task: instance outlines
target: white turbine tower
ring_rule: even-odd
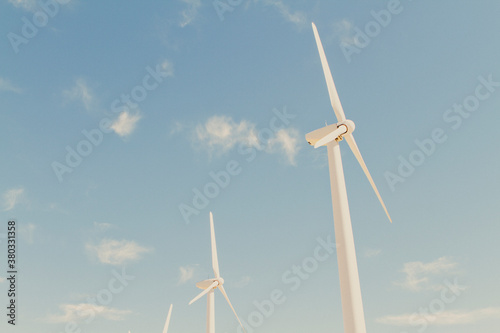
[[[170,321],[173,305],[174,304],[171,304],[169,310],[164,327],[163,332],[163,333],[167,333],[168,331],[168,329]],[[130,329],[128,332],[129,333],[131,333]]]
[[[212,212],[210,212],[211,245],[212,255],[212,264],[215,277],[212,279],[205,280],[197,283],[196,286],[204,291],[202,292],[189,302],[190,305],[205,295],[207,295],[207,333],[215,333],[214,297],[214,291],[218,288],[221,292],[228,303],[237,319],[244,331],[245,330],[229,299],[223,285],[225,280],[220,275],[217,254],[213,218]]]
[[[163,333],[167,333],[168,331],[168,329],[170,321],[173,305],[174,304],[171,304],[169,309],[165,324],[164,326]]]
[[[334,219],[334,224],[339,271],[342,307],[344,326],[344,331],[348,333],[365,333],[366,331],[364,315],[357,263],[346,189],[339,144],[341,140],[345,138],[375,192],[389,219],[392,222],[388,212],[362,157],[352,134],[355,128],[354,123],[350,120],[346,119],[323,48],[316,26],[312,23],[314,33],[330,98],[338,123],[326,126],[307,134],[305,139],[316,148],[323,146],[327,146]]]

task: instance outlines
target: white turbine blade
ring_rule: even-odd
[[[344,138],[345,138],[348,144],[359,163],[369,181],[379,200],[381,204],[391,223],[392,223],[392,220],[383,201],[375,184],[371,176],[363,159],[356,143],[352,134],[348,133]]]
[[[219,289],[225,298],[231,308],[239,323],[245,333],[246,333],[246,331],[242,324],[242,323],[239,318],[227,295],[223,286],[222,284],[221,286],[220,284]]]
[[[329,143],[337,138],[341,135],[347,132],[347,128],[345,125],[341,125],[335,130],[331,132],[319,140],[318,140],[314,146],[314,148],[318,148]]]
[[[163,333],[167,333],[168,331],[169,324],[171,316],[173,305],[172,303],[171,306],[170,306],[166,321],[164,326]]]
[[[324,50],[316,27],[314,23],[312,23],[312,26],[315,37],[318,50],[320,57],[325,78],[332,106],[336,116],[338,122],[342,121],[346,119],[339,97],[334,83],[330,68],[328,64]]]
[[[189,306],[190,305],[202,297],[218,285],[219,283],[218,281],[214,281],[209,287],[202,291],[202,292],[189,302]]]
[[[217,253],[215,235],[214,229],[213,216],[212,212],[210,212],[210,218],[211,238],[212,259],[213,271],[214,269],[215,278],[219,278],[220,276],[218,260]]]

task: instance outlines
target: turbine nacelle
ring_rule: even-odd
[[[214,287],[214,289],[224,284],[224,279],[220,277],[219,278],[209,279],[198,282],[196,285],[197,288],[204,290],[208,288],[216,282],[218,282],[217,286]]]
[[[326,145],[330,142],[334,140],[338,141],[342,140],[342,136],[347,133],[351,133],[355,130],[355,125],[353,121],[347,119],[335,124],[329,125],[306,134],[306,139],[308,143],[316,148]]]

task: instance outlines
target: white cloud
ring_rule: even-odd
[[[304,27],[307,22],[307,18],[305,13],[301,11],[296,11],[292,12],[289,8],[284,2],[283,0],[255,0],[258,2],[262,2],[266,5],[275,7],[285,20],[294,24],[300,27]]]
[[[184,27],[192,23],[198,15],[198,11],[202,4],[201,0],[181,0],[189,7],[181,12],[182,19],[180,23],[179,24],[180,27]]]
[[[32,244],[33,242],[34,233],[36,228],[35,224],[29,223],[26,225],[22,225],[19,229],[19,233],[20,235],[27,243]]]
[[[211,116],[204,124],[197,125],[195,129],[195,144],[204,148],[211,154],[214,153],[220,154],[225,153],[238,146],[251,147],[270,154],[277,153],[284,153],[288,161],[291,165],[295,165],[295,159],[300,147],[299,142],[299,132],[293,128],[284,128],[280,129],[275,132],[268,128],[259,132],[254,123],[244,120],[236,122],[229,116]]]
[[[183,284],[187,282],[192,279],[194,274],[195,268],[195,266],[183,266],[179,267],[179,276],[178,285]]]
[[[430,325],[444,326],[447,325],[455,325],[472,324],[482,320],[491,319],[500,319],[500,308],[491,307],[469,311],[460,311],[456,310],[452,311],[443,311],[432,314],[416,313],[381,317],[376,319],[376,322],[392,326],[412,326],[412,323],[420,322],[424,322]]]
[[[299,142],[299,134],[297,130],[292,128],[286,129],[281,129],[277,132],[275,137],[269,140],[268,146],[271,151],[275,151],[277,146],[279,150],[284,152],[288,159],[288,162],[292,165],[296,165],[295,157],[300,149]]]
[[[170,136],[172,136],[183,131],[184,129],[184,125],[180,122],[176,121],[171,127],[170,133],[169,131]]]
[[[395,282],[395,284],[412,291],[429,290],[438,290],[442,288],[441,284],[436,284],[433,280],[445,274],[449,274],[454,272],[458,265],[458,264],[447,257],[442,257],[432,262],[426,263],[418,261],[405,263],[403,268],[401,271],[406,274],[405,280],[401,282]]]
[[[109,223],[102,223],[94,222],[94,227],[97,231],[102,232],[104,232],[114,227],[114,225]]]
[[[88,321],[92,318],[99,317],[113,321],[119,321],[124,320],[127,315],[131,314],[131,311],[125,310],[121,310],[105,306],[87,303],[82,303],[78,304],[66,304],[60,305],[60,308],[64,314],[48,316],[47,322],[56,323],[79,322],[84,320]]]
[[[198,125],[195,130],[197,140],[204,145],[208,146],[211,150],[220,149],[224,152],[228,151],[238,144],[242,144],[255,147],[258,146],[258,141],[257,132],[253,123],[243,120],[239,123],[234,122],[231,117],[223,116],[213,116],[204,124]]]
[[[14,209],[15,207],[19,202],[24,192],[24,188],[20,187],[22,188],[14,188],[6,191],[3,195],[3,201],[4,211],[8,211]]]
[[[0,91],[8,91],[20,94],[22,91],[21,89],[13,84],[8,80],[6,79],[0,78]]]
[[[366,258],[370,258],[378,256],[382,253],[382,250],[380,249],[367,249],[366,251],[365,249],[364,255]]]
[[[75,85],[70,89],[63,91],[63,94],[66,99],[70,101],[78,101],[82,103],[87,111],[91,108],[95,99],[91,90],[88,86],[84,79],[80,78],[75,81]]]
[[[37,0],[8,0],[11,4],[18,8],[22,8],[29,11],[34,11],[37,7]]]
[[[6,278],[0,276],[0,283],[2,283],[6,281]]]
[[[152,250],[142,247],[133,241],[121,240],[121,241],[109,239],[104,239],[97,245],[89,244],[85,245],[88,252],[96,255],[98,259],[101,263],[113,265],[122,265],[137,260],[141,258],[141,254],[149,252]]]
[[[250,276],[243,276],[241,279],[233,283],[232,286],[235,288],[242,288],[248,285],[251,281],[252,280]]]
[[[137,122],[141,119],[141,115],[138,114],[132,115],[126,111],[123,111],[119,116],[113,123],[110,128],[117,134],[122,137],[130,135],[135,129]]]
[[[334,23],[334,37],[338,39],[342,43],[346,44],[350,46],[359,46],[359,41],[355,37],[355,32],[354,30],[355,26],[353,22],[347,19],[343,19]]]
[[[166,59],[161,63],[162,72],[162,76],[163,75],[166,77],[173,77],[174,75],[174,65],[170,60]]]

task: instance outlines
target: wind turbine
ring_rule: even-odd
[[[171,304],[169,310],[164,327],[163,332],[163,333],[167,333],[168,331],[168,329],[170,321],[173,305],[174,304]],[[128,332],[129,333],[131,333],[130,329]]]
[[[165,324],[164,326],[163,333],[167,333],[168,331],[168,329],[170,321],[173,305],[174,304],[171,304],[169,309]]]
[[[213,218],[212,212],[210,212],[211,247],[212,253],[212,265],[215,277],[214,278],[205,280],[197,283],[196,286],[204,290],[188,303],[190,305],[205,295],[207,295],[207,333],[215,333],[214,297],[214,293],[215,289],[219,289],[228,303],[242,328],[244,332],[246,332],[236,312],[231,303],[223,286],[225,280],[220,276],[216,245]]]
[[[355,128],[354,122],[346,119],[333,79],[316,26],[312,23],[313,30],[332,106],[337,119],[338,123],[323,127],[307,134],[305,139],[316,148],[323,146],[327,146],[334,220],[335,236],[337,247],[337,254],[344,326],[344,331],[350,333],[366,333],[364,314],[354,242],[344,175],[339,144],[341,140],[345,138],[376,194],[390,221],[392,221],[384,203],[367,168],[352,134]]]

